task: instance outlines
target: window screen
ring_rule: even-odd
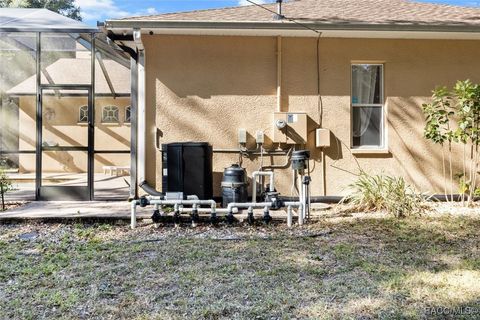
[[[355,148],[368,147],[383,147],[383,77],[383,65],[375,64],[356,64],[352,66],[352,90],[351,94],[352,116],[352,146]]]

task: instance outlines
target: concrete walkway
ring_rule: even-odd
[[[9,210],[5,212],[0,212],[0,220],[17,219],[65,219],[88,218],[99,218],[126,219],[130,219],[130,203],[126,201],[96,201],[92,202],[72,201],[33,201],[17,208]],[[139,208],[137,215],[140,218],[150,218],[152,214],[152,209]]]

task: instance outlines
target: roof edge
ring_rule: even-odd
[[[115,29],[195,29],[220,29],[243,30],[247,29],[266,30],[306,30],[306,27],[319,31],[318,32],[331,30],[342,31],[382,31],[437,32],[455,32],[480,33],[480,25],[476,26],[464,24],[423,24],[419,23],[413,24],[383,24],[361,23],[334,23],[302,22],[299,24],[292,22],[282,22],[274,21],[270,22],[242,21],[206,21],[184,20],[165,20],[161,21],[157,20],[105,20],[105,29],[115,32]]]
[[[0,27],[0,32],[9,33],[17,32],[34,33],[40,32],[45,33],[97,33],[101,33],[101,29],[91,27],[93,28],[76,29],[46,28],[24,28]]]

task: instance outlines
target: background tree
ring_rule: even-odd
[[[80,13],[80,7],[75,5],[75,0],[0,0],[0,8],[45,8],[58,13],[64,16],[80,21],[82,20]]]

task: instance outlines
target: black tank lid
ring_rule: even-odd
[[[310,151],[308,150],[296,150],[298,151],[293,151],[292,156],[292,160],[306,160],[310,158]]]

